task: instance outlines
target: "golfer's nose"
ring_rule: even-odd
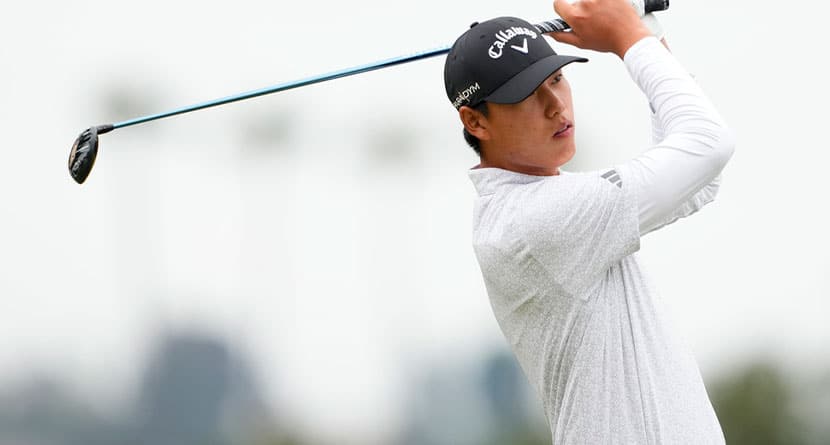
[[[562,113],[565,107],[565,103],[561,96],[562,93],[554,90],[551,85],[546,84],[541,88],[545,105],[545,115],[550,118],[554,117],[558,114]]]

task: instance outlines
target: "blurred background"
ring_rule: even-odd
[[[4,139],[0,200],[0,445],[169,444],[317,445],[328,444],[550,444],[539,400],[528,387],[495,322],[470,243],[473,190],[466,171],[477,163],[443,90],[441,57],[125,129],[103,136],[97,166],[84,186],[73,183],[65,166],[71,143],[83,129],[325,72],[449,44],[474,21],[509,14],[536,21],[552,17],[550,2],[387,2],[135,1],[13,2],[0,17],[0,125]],[[644,238],[641,254],[680,332],[692,346],[730,444],[830,444],[830,287],[825,125],[828,75],[818,10],[788,11],[780,3],[752,0],[676,2],[660,17],[674,53],[696,77],[739,136],[738,150],[726,171],[719,199],[695,216]],[[648,146],[648,106],[615,57],[554,45],[562,53],[587,54],[592,62],[565,70],[574,91],[579,153],[566,169],[589,170],[624,161]]]

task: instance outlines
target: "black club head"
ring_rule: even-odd
[[[98,148],[98,135],[113,130],[112,125],[105,125],[103,126],[93,126],[83,131],[77,138],[72,146],[68,161],[68,166],[71,177],[79,184],[82,184],[86,179],[90,173],[96,159]]]

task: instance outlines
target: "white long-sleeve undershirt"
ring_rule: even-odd
[[[647,97],[654,111],[653,124],[654,145],[642,154],[619,167],[622,176],[628,178],[626,186],[635,186],[638,202],[640,233],[645,234],[693,213],[712,200],[717,192],[720,181],[719,175],[734,151],[735,139],[714,107],[691,76],[656,38],[648,36],[634,45],[625,54],[624,61],[632,78]]]

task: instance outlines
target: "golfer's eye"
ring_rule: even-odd
[[[564,77],[562,73],[557,73],[559,74],[554,75],[551,81],[551,84],[556,84],[560,82]]]

